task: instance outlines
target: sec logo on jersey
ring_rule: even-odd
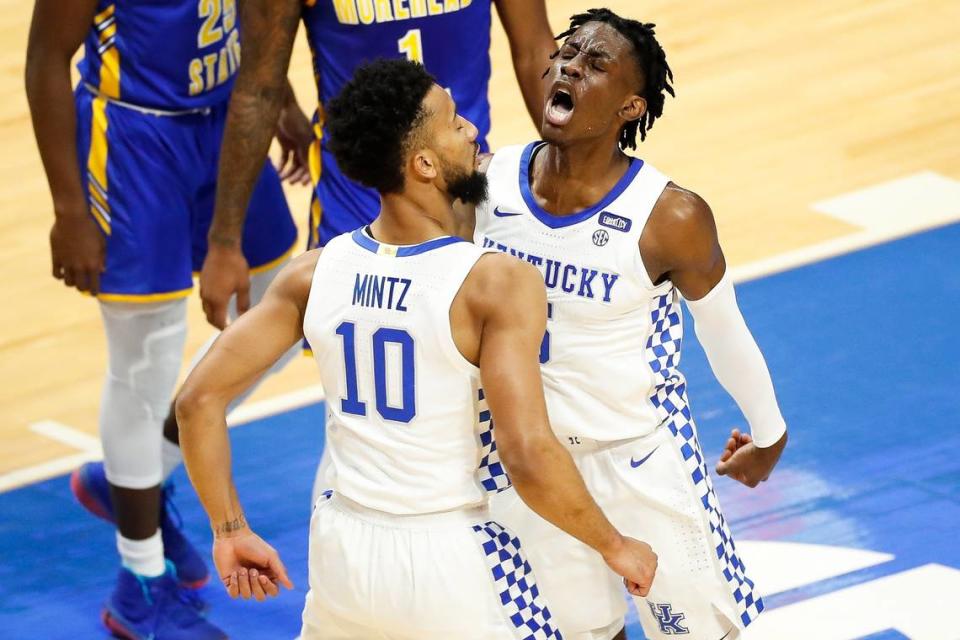
[[[593,242],[596,246],[601,247],[607,244],[609,240],[609,235],[607,231],[602,229],[598,229],[600,230],[595,231],[592,237]]]

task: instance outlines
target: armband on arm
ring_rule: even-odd
[[[687,302],[695,323],[695,331],[718,381],[733,398],[747,419],[755,445],[761,448],[769,447],[779,441],[787,429],[778,405],[769,371],[763,356],[747,326],[738,306],[732,282],[726,273],[718,284],[705,296],[699,300]]]

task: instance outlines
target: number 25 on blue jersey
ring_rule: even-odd
[[[415,347],[413,337],[404,330],[392,328],[380,328],[372,334],[373,371],[376,409],[383,419],[397,422],[408,423],[416,416],[415,372],[414,357]],[[344,321],[337,327],[336,332],[343,340],[346,389],[346,397],[341,399],[341,410],[345,413],[360,416],[367,416],[366,402],[360,401],[356,355],[356,325],[352,322]],[[388,404],[388,376],[392,379],[398,372],[388,371],[386,354],[387,344],[399,345],[400,355],[400,369],[402,396],[400,407]]]

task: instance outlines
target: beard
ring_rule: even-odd
[[[488,181],[486,175],[475,170],[469,172],[457,170],[449,167],[444,167],[445,178],[449,195],[469,205],[476,205],[486,199],[487,195]]]

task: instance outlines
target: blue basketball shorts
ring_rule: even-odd
[[[207,247],[207,235],[213,214],[220,149],[227,111],[226,103],[202,111],[171,115],[132,108],[94,95],[80,85],[75,93],[78,159],[92,215],[106,239],[106,269],[100,280],[100,300],[120,302],[154,302],[187,296],[193,285],[193,274],[201,269]],[[298,235],[275,169],[267,162],[252,193],[242,238],[242,249],[253,272],[269,269],[292,253]]]

